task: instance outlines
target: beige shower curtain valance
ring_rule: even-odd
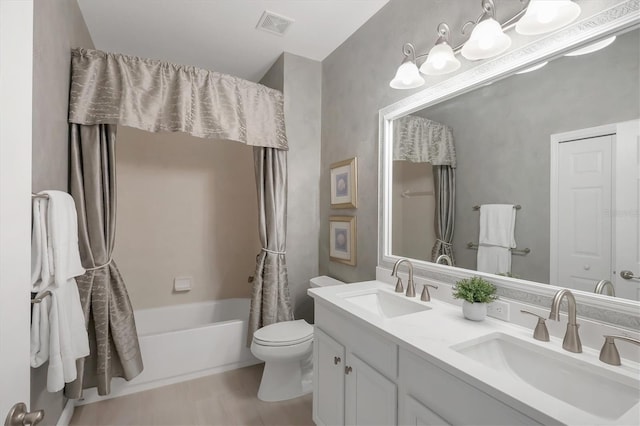
[[[425,118],[408,115],[393,121],[393,160],[403,160],[418,163],[430,163],[434,166],[447,166],[456,167],[456,156],[452,129],[448,126]]]
[[[106,124],[119,124],[153,132],[164,131],[182,131],[198,137],[238,141],[249,145],[287,150],[288,146],[285,132],[283,98],[282,93],[262,85],[231,76],[190,66],[182,66],[160,61],[87,49],[73,49],[72,54],[72,78],[70,92],[69,122],[83,125]]]

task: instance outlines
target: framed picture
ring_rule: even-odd
[[[357,159],[356,157],[330,165],[331,193],[331,208],[337,209],[344,208],[357,208]]]
[[[356,266],[356,218],[351,216],[330,216],[330,236],[329,240],[330,244],[330,248],[329,252],[331,261],[338,262],[353,266]]]

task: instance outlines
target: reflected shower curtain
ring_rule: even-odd
[[[285,254],[286,246],[287,181],[287,151],[272,148],[260,147],[254,147],[254,163],[258,198],[259,220],[259,235],[263,249],[258,256],[252,293],[247,345],[250,345],[255,331],[264,326],[283,321],[294,320],[290,301]]]
[[[70,178],[70,190],[75,202],[78,215],[78,230],[80,254],[83,266],[88,271],[82,276],[76,278],[89,335],[91,355],[77,361],[78,379],[65,387],[65,396],[75,399],[82,397],[82,389],[96,386],[100,395],[110,394],[110,385],[112,377],[122,377],[129,381],[137,376],[143,368],[133,311],[125,285],[116,264],[111,258],[115,238],[116,200],[115,150],[116,126],[107,124],[83,125],[71,123],[70,128],[71,139]]]
[[[436,242],[432,250],[432,261],[435,262],[438,256],[443,254],[450,257],[453,265],[455,265],[455,260],[452,247],[452,241],[454,233],[455,215],[455,168],[446,165],[433,166],[434,184],[436,204],[435,211],[435,220]]]

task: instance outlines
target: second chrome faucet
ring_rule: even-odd
[[[408,266],[408,280],[406,294],[407,297],[415,297],[415,286],[413,278],[413,266],[409,260],[405,258],[402,258],[395,262],[391,275],[397,277],[397,282],[396,286],[395,291],[402,294],[403,290],[402,282],[401,278],[397,276],[398,267],[403,263],[406,262]]]
[[[563,299],[566,298],[568,307],[568,320],[566,332],[563,341],[563,348],[568,351],[576,353],[582,353],[582,347],[578,331],[579,324],[577,324],[576,305],[576,301],[572,292],[567,289],[560,289],[554,296],[551,307],[549,318],[556,321],[560,321],[560,306]]]

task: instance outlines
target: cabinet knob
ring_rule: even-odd
[[[350,366],[346,366],[345,369],[345,374],[347,375],[352,372],[352,367]]]
[[[334,364],[336,365],[341,362],[341,358],[337,356],[335,356],[334,359]]]

